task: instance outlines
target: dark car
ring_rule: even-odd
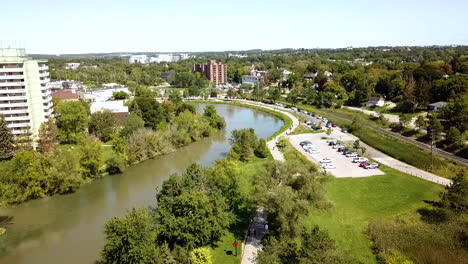
[[[347,150],[346,149],[346,147],[342,146],[337,149],[339,153],[340,152]]]
[[[370,163],[366,161],[367,162],[363,162],[359,164],[359,167],[364,167],[368,165]]]
[[[353,151],[349,150],[345,150],[344,152],[343,150],[343,155],[347,155],[348,154],[353,153]]]

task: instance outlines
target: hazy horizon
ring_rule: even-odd
[[[404,1],[400,0],[379,2],[364,0],[350,2],[341,0],[327,1],[314,1],[298,0],[286,2],[261,0],[253,2],[240,0],[233,3],[218,2],[213,0],[199,1],[156,1],[138,0],[130,2],[121,0],[84,1],[67,3],[51,0],[35,1],[27,0],[5,2],[2,7],[2,19],[8,24],[0,29],[1,47],[21,47],[25,46],[29,54],[67,54],[133,52],[203,52],[240,51],[256,49],[273,50],[289,48],[296,49],[334,48],[381,46],[429,46],[468,45],[468,20],[465,13],[468,9],[468,1],[450,0],[443,3],[434,1]]]

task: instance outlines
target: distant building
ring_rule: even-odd
[[[304,79],[307,80],[312,80],[317,77],[318,73],[318,72],[314,73],[310,73],[304,76]]]
[[[282,81],[286,81],[289,77],[289,76],[292,72],[284,68],[279,68],[278,70],[280,71],[282,75],[281,78]]]
[[[170,82],[174,80],[175,76],[178,73],[172,72],[163,72],[161,76],[163,80],[164,79],[166,82]]]
[[[434,103],[428,105],[428,111],[431,112],[435,112],[437,111],[442,107],[447,104],[447,102],[441,101]]]
[[[70,69],[75,70],[79,68],[80,64],[81,63],[66,63],[65,66],[66,69]]]
[[[106,108],[114,113],[128,113],[128,107],[124,105],[124,101],[122,100],[118,100],[120,101],[106,101],[94,102],[92,103],[90,108],[91,112],[92,113],[105,110]]]
[[[260,83],[261,79],[261,77],[260,76],[244,75],[242,77],[242,84],[245,85],[252,85],[254,86]]]
[[[75,101],[80,99],[80,96],[74,91],[76,90],[60,90],[56,92],[54,92],[51,94],[53,98],[57,98],[63,101]]]
[[[367,103],[366,104],[367,107],[382,106],[384,106],[385,102],[385,100],[381,97],[371,97]]]
[[[145,64],[149,63],[149,60],[147,56],[145,55],[132,55],[131,57],[130,55],[129,62],[131,64],[139,63],[141,64]]]
[[[193,72],[199,72],[206,76],[207,79],[212,83],[216,85],[226,83],[227,81],[227,67],[226,65],[222,63],[218,63],[214,60],[209,60],[207,64],[194,64],[193,67]]]

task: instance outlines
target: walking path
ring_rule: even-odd
[[[242,259],[241,264],[250,264],[257,263],[255,259],[258,251],[261,249],[261,241],[265,232],[265,226],[266,222],[265,219],[266,215],[262,208],[259,208],[256,213],[254,219],[250,225],[248,233],[244,240],[242,254]],[[298,119],[293,115],[285,111],[282,111],[274,107],[248,101],[244,100],[238,100],[243,102],[241,103],[267,108],[279,112],[288,116],[293,122],[292,126],[284,132],[278,135],[266,143],[274,159],[280,161],[285,161],[283,153],[276,147],[276,144],[281,137],[285,136],[293,131],[300,123]]]

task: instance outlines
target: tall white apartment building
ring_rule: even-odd
[[[49,80],[48,66],[46,60],[34,60],[27,57],[25,49],[9,49],[0,49],[0,114],[4,115],[8,124],[14,135],[26,133],[31,133],[33,139],[37,139],[38,132],[41,124],[46,121],[52,113],[52,100],[50,88],[46,88],[46,84]]]

